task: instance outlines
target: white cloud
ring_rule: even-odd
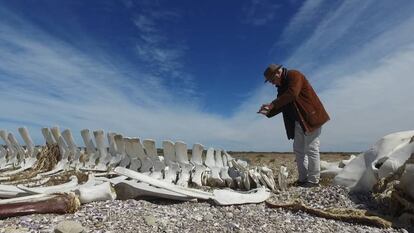
[[[250,24],[254,26],[261,26],[266,24],[272,21],[275,17],[279,10],[281,10],[281,5],[268,0],[251,0],[250,2],[243,7],[243,9],[245,16],[244,22],[248,24]]]

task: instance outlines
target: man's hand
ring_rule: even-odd
[[[263,104],[260,108],[260,109],[257,113],[265,115],[267,115],[269,111],[273,108],[273,105],[271,104]]]

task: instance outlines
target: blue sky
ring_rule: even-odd
[[[231,150],[291,151],[291,143],[286,138],[281,116],[267,119],[255,114],[259,106],[272,100],[276,94],[274,87],[263,84],[262,72],[269,63],[282,63],[288,68],[300,70],[307,76],[324,103],[332,119],[323,129],[321,151],[359,151],[367,148],[380,137],[392,132],[413,129],[414,110],[410,103],[414,96],[414,65],[414,2],[409,0],[395,2],[386,0],[344,1],[329,0],[243,1],[135,1],[131,0],[79,1],[15,1],[0,1],[0,104],[3,108],[0,128],[16,133],[19,126],[27,126],[36,142],[44,143],[39,128],[57,125],[62,129],[70,128],[81,145],[79,131],[84,128],[118,132],[128,136],[157,139],[158,145],[165,139],[178,140]]]

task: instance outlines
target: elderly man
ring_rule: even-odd
[[[320,100],[310,84],[303,74],[296,70],[288,70],[280,65],[272,64],[264,71],[265,81],[276,86],[278,91],[277,98],[268,104],[263,104],[258,112],[270,118],[282,112],[287,135],[288,139],[294,139],[293,145],[293,149],[296,156],[296,160],[299,176],[297,184],[301,186],[310,187],[319,186],[320,170],[319,137],[321,133],[321,126],[330,119]]]

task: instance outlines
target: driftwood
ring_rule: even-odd
[[[61,194],[45,195],[41,197],[33,198],[25,198],[19,201],[14,202],[10,201],[12,203],[0,204],[0,219],[11,217],[27,215],[32,214],[40,214],[53,213],[60,214],[73,213],[77,211],[80,205],[80,203],[78,199],[74,193],[63,193]]]
[[[271,208],[280,208],[287,209],[293,211],[302,211],[318,217],[329,219],[344,221],[346,222],[362,224],[372,226],[384,228],[390,228],[392,224],[388,221],[380,217],[372,215],[365,210],[349,209],[329,209],[325,210],[313,208],[306,205],[299,201],[295,201],[290,203],[282,204],[274,203],[266,201],[267,206]]]

